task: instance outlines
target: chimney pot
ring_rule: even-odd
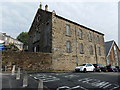
[[[54,9],[52,12],[53,15],[56,15],[56,13]]]
[[[42,9],[42,3],[40,2],[39,8]]]
[[[48,11],[48,5],[45,5],[45,11]]]

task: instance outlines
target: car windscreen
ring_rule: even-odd
[[[115,66],[110,66],[113,68],[115,68]]]
[[[87,64],[80,64],[82,65],[78,65],[81,66],[85,66]]]
[[[103,67],[105,67],[101,64],[98,64],[98,66]]]

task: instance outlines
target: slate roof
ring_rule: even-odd
[[[106,55],[107,56],[111,48],[113,43],[114,43],[114,40],[106,42],[105,43]]]
[[[99,34],[104,35],[103,33],[97,31],[87,27],[82,25],[70,20],[60,16],[56,14],[55,16],[64,20],[74,24],[87,29],[91,31],[95,32]]]
[[[56,14],[55,15],[55,16],[69,22],[82,27],[94,32],[99,33],[97,34],[105,35],[102,33],[97,31],[87,27],[82,25],[70,20],[60,16]],[[48,13],[52,14],[52,12],[43,10],[42,9],[38,9],[37,14],[36,12],[36,16],[39,11],[40,10],[45,12]],[[30,28],[31,30],[32,25]],[[28,33],[29,35],[30,30]],[[34,19],[35,19],[35,18],[34,17]],[[33,23],[32,24],[33,26]]]

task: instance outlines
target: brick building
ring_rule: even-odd
[[[120,50],[118,46],[117,45],[114,40],[106,42],[105,41],[106,54],[107,65],[109,65],[110,64],[114,66],[118,66],[119,65],[120,67]]]
[[[104,38],[104,34],[101,33],[86,27],[70,20],[64,18],[56,14],[54,10],[52,12],[48,11],[48,7],[46,4],[45,9],[43,11],[40,4],[40,8],[39,8],[29,31],[29,37],[30,35],[29,42],[29,51],[32,52],[45,52],[52,53],[52,65],[53,69],[58,70],[74,70],[74,68],[78,65],[85,63],[98,63],[106,65],[105,56],[105,49]]]

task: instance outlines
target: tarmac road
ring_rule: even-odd
[[[38,90],[38,83],[39,79],[43,80],[44,89],[42,90],[97,90],[95,89],[104,90],[120,90],[120,73],[114,72],[95,72],[79,73],[71,72],[67,73],[55,72],[57,73],[50,72],[52,73],[39,73],[29,74],[28,83],[28,87],[24,88],[23,87],[23,75],[22,75],[20,80],[16,80],[14,75],[13,77],[10,73],[0,74],[1,76],[2,74],[2,85],[3,89],[1,90],[6,90],[7,87],[7,89],[12,88],[12,90],[16,90],[20,89],[21,90],[25,90],[29,88],[29,90]]]
[[[40,79],[42,79],[44,83],[45,86],[51,90],[91,90],[96,89],[103,90],[101,89],[106,90],[120,90],[120,73],[114,72],[100,72],[102,73],[96,72],[89,72],[87,73],[43,73],[31,74],[30,76],[37,80]]]

